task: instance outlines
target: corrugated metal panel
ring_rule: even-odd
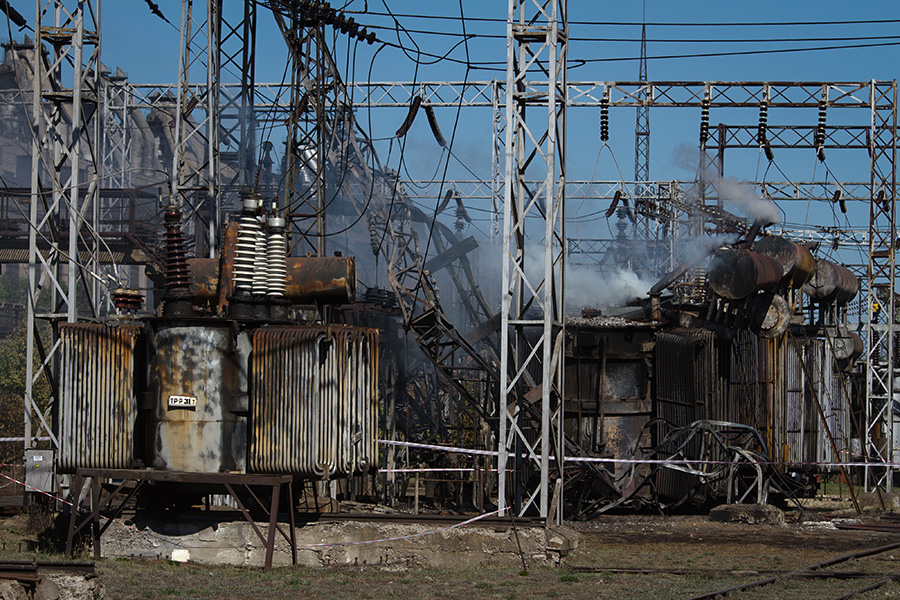
[[[378,330],[349,327],[292,327],[288,328],[260,328],[254,332],[250,375],[251,381],[250,469],[255,472],[289,473],[316,478],[352,475],[367,472],[376,459]]]
[[[659,333],[656,340],[656,376],[657,396],[654,405],[654,417],[662,420],[656,429],[656,443],[660,442],[673,429],[687,426],[700,418],[705,411],[706,394],[710,387],[710,367],[708,342],[698,336]],[[677,501],[685,497],[697,482],[696,476],[669,469],[659,469],[656,474],[656,492],[662,500]],[[695,456],[699,449],[699,440],[694,440],[683,450],[687,456]],[[677,442],[660,448],[662,455],[676,451]]]
[[[136,339],[142,327],[132,324],[110,325],[87,323],[67,323],[59,325],[60,343],[60,446],[59,467],[61,472],[73,472],[78,468],[131,468],[134,460],[134,427],[137,409],[134,387],[134,358]]]

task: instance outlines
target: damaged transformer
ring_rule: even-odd
[[[154,316],[140,319],[134,314],[141,301],[128,291],[116,294],[119,316],[102,321],[60,324],[60,472],[74,473],[79,468],[106,469],[145,468],[176,472],[281,474],[316,480],[365,474],[374,469],[376,452],[378,348],[378,330],[303,319],[325,306],[354,302],[356,281],[354,258],[287,257],[284,220],[273,211],[266,215],[260,197],[246,193],[240,220],[227,225],[219,259],[187,259],[178,208],[171,205],[166,210],[166,280],[164,297]]]
[[[699,295],[663,293],[697,264],[682,264],[652,288],[649,299],[627,306],[567,320],[566,377],[566,436],[590,455],[608,461],[602,477],[583,466],[566,468],[567,512],[573,517],[588,518],[619,505],[649,503],[668,509],[685,503],[702,504],[711,499],[765,501],[769,493],[804,494],[814,483],[816,473],[837,472],[836,465],[860,450],[861,433],[854,423],[855,383],[851,368],[863,350],[862,339],[843,324],[842,312],[858,291],[858,279],[844,267],[812,256],[808,249],[782,237],[766,235],[753,242],[758,227],[741,243],[709,250],[700,303],[685,300]]]

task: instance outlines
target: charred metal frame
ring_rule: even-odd
[[[100,100],[100,0],[36,0],[34,51],[32,167],[28,246],[28,277],[25,399],[24,403],[25,449],[32,448],[42,430],[58,447],[58,441],[51,425],[51,407],[39,408],[33,397],[35,381],[54,367],[58,342],[47,348],[42,347],[36,327],[38,319],[76,321],[80,308],[96,316],[99,310],[99,300],[98,167],[94,145],[99,143],[99,118],[95,118]],[[52,301],[48,312],[37,307],[42,288],[49,288]],[[40,349],[41,366],[35,367],[35,352]]]
[[[500,366],[499,494],[500,516],[507,511],[506,469],[511,455],[514,462],[512,509],[519,516],[535,507],[542,518],[558,523],[562,521],[564,347],[565,213],[567,72],[568,0],[510,0],[508,5],[505,155],[502,254],[502,291]],[[543,264],[537,276],[526,274],[526,243],[537,233],[543,245]],[[526,480],[527,462],[539,467],[540,479],[535,488]],[[525,179],[527,169],[546,174],[538,186],[530,187]],[[550,472],[551,452],[554,456],[557,483],[551,508]],[[532,217],[544,225],[543,231],[528,233],[525,221]],[[541,369],[541,382],[527,381],[529,368]],[[529,327],[542,330],[537,340],[529,341],[525,333]],[[532,413],[538,413],[533,422],[526,424]]]

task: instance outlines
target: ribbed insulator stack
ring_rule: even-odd
[[[263,255],[257,254],[257,239],[261,232],[261,224],[257,214],[259,205],[257,197],[250,196],[244,199],[242,213],[239,223],[239,228],[233,274],[235,292],[252,293],[254,273],[257,268],[258,259]]]
[[[761,101],[759,107],[759,118],[757,136],[757,142],[761,145],[765,145],[767,142],[767,119],[768,101]]]
[[[815,137],[815,146],[824,146],[826,134],[827,109],[827,104],[824,100],[820,100],[818,104],[818,119]]]
[[[377,258],[381,245],[380,240],[378,235],[378,231],[374,222],[375,221],[370,220],[368,225],[370,238],[370,245],[373,253]]]
[[[265,296],[267,291],[267,263],[266,259],[267,251],[267,234],[265,230],[265,216],[262,215],[258,217],[258,229],[255,242],[255,255],[256,259],[252,279],[252,291],[253,295]]]
[[[189,284],[189,274],[186,256],[186,247],[183,233],[180,227],[181,219],[181,211],[173,205],[169,205],[165,211],[164,218],[166,229],[166,289],[170,291],[181,288],[187,288]]]
[[[112,293],[114,306],[120,311],[126,313],[133,313],[141,308],[144,298],[140,291],[129,289],[118,288]]]
[[[815,144],[817,151],[817,156],[820,161],[824,163],[825,159],[824,146],[826,138],[827,103],[825,100],[820,100],[818,104],[818,120],[815,135]]]
[[[285,224],[284,219],[273,215],[268,219],[269,234],[267,246],[267,269],[266,274],[267,280],[266,285],[268,298],[281,298],[285,296],[287,274]]]
[[[701,112],[700,135],[700,142],[702,146],[705,146],[709,136],[709,113],[710,101],[708,98],[704,98],[701,103]]]
[[[601,100],[600,119],[600,138],[602,142],[607,142],[609,139],[609,99],[607,95],[604,95]]]

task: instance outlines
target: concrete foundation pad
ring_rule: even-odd
[[[732,504],[717,506],[710,511],[709,517],[711,521],[728,522],[738,522],[752,524],[763,524],[784,526],[785,522],[783,511],[774,506],[770,505],[748,504]]]
[[[424,523],[409,524],[357,521],[307,523],[296,528],[297,563],[307,566],[350,565],[371,565],[396,568],[427,567],[453,568],[477,566],[520,566],[523,554],[528,565],[556,563],[578,544],[578,534],[565,528],[523,527],[485,527],[474,524],[448,529],[447,525]],[[181,523],[136,519],[133,523],[114,522],[104,534],[101,541],[101,552],[103,557],[146,557],[211,564],[263,566],[265,558],[265,548],[249,523],[242,521],[212,521]],[[291,565],[290,544],[277,532],[273,565]],[[257,522],[258,529],[266,536],[269,525]],[[282,522],[279,527],[288,535],[290,525]]]

